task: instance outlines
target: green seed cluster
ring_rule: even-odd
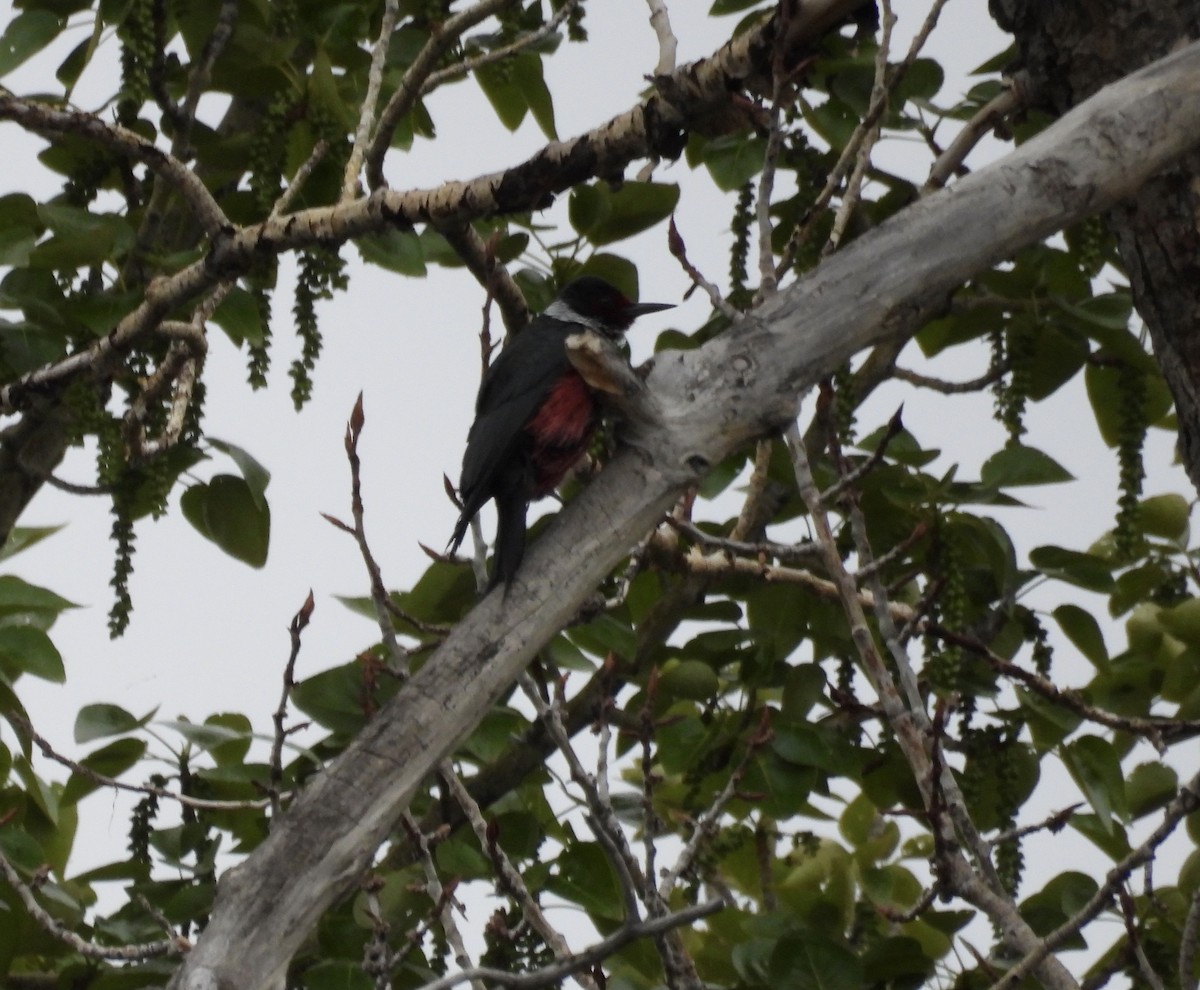
[[[116,106],[117,121],[121,124],[129,127],[136,122],[140,110],[150,97],[150,87],[149,76],[155,60],[156,45],[153,18],[153,0],[132,0],[121,23],[116,30],[121,47],[121,83]]]
[[[1024,416],[1032,384],[1032,374],[1035,346],[1034,328],[1029,321],[1018,319],[1011,322],[1006,331],[995,331],[990,335],[993,367],[1002,366],[1006,358],[1009,364],[1008,375],[997,382],[993,389],[996,419],[1007,429],[1010,444],[1016,444],[1025,433]]]
[[[731,230],[734,236],[730,254],[730,265],[729,272],[731,296],[747,293],[748,273],[748,262],[751,245],[751,232],[754,215],[754,186],[752,182],[747,182],[741,187],[731,223]]]
[[[1119,490],[1118,507],[1114,536],[1117,553],[1122,560],[1133,557],[1139,539],[1138,520],[1139,505],[1145,473],[1142,453],[1149,425],[1145,414],[1146,386],[1142,373],[1127,362],[1120,366],[1118,381],[1120,396],[1120,417],[1118,438]]]
[[[150,840],[153,833],[153,822],[158,811],[159,797],[155,794],[146,794],[135,806],[131,814],[128,848],[132,859],[147,866],[151,865],[150,848]],[[165,786],[166,780],[162,775],[154,774],[149,779],[150,785],[161,788]]]
[[[293,362],[290,372],[293,381],[292,396],[295,408],[299,411],[311,396],[312,386],[311,374],[322,345],[316,312],[316,301],[332,299],[335,290],[345,290],[348,284],[344,261],[340,256],[337,248],[317,245],[302,252],[293,308],[296,332],[302,343],[302,356]]]
[[[936,605],[936,621],[945,628],[955,631],[963,628],[966,622],[970,601],[963,572],[961,553],[951,527],[943,527],[938,537],[935,560],[936,575],[941,582],[941,589]],[[926,646],[928,656],[927,674],[937,688],[944,691],[955,691],[959,685],[962,672],[962,652],[960,647],[928,638]]]
[[[856,410],[857,404],[855,380],[851,365],[847,362],[840,366],[833,376],[834,392],[833,418],[837,437],[843,449],[855,443]]]
[[[1019,726],[992,726],[968,728],[962,735],[962,749],[968,760],[960,781],[968,806],[990,807],[1001,831],[1012,829],[1021,801],[1021,786],[1020,745],[1017,740]],[[1024,859],[1019,838],[998,843],[996,850],[996,869],[1008,892],[1015,895],[1023,871]]]
[[[295,95],[286,90],[280,90],[270,99],[262,113],[248,155],[249,186],[255,205],[264,215],[270,213],[282,190],[281,178],[286,162],[286,139],[296,107]]]
[[[272,302],[271,289],[275,282],[274,272],[268,277],[258,276],[246,280],[258,311],[262,330],[262,341],[250,344],[248,354],[248,382],[255,389],[264,388],[267,383],[266,377],[270,364],[270,355]]]

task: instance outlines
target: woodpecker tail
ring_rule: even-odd
[[[507,589],[521,563],[525,547],[527,502],[521,494],[497,495],[495,499],[497,509],[498,521],[493,567],[487,590],[491,590],[502,582]]]
[[[473,515],[468,515],[465,508],[455,526],[446,551],[449,555],[457,552],[464,538]]]

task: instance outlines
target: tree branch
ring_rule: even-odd
[[[798,394],[866,347],[911,336],[957,285],[1011,253],[1128,195],[1157,170],[1192,146],[1200,133],[1200,45],[1193,45],[1104,90],[1002,160],[913,205],[826,259],[817,269],[697,350],[660,353],[645,383],[664,413],[652,431],[631,426],[638,447],[622,450],[531,547],[507,594],[490,594],[476,607],[336,761],[311,783],[268,837],[242,865],[222,876],[207,928],[170,985],[191,990],[215,985],[281,987],[288,960],[329,905],[348,890],[431,769],[474,727],[549,637],[566,624],[610,568],[657,523],[682,490],[743,443],[778,429],[795,416]],[[384,191],[347,207],[350,216],[366,216],[393,200]],[[1006,903],[981,883],[969,893],[990,913]],[[236,259],[244,247],[236,236],[215,258]],[[967,868],[963,887],[975,877]]]

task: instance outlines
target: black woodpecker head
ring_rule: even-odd
[[[639,316],[671,308],[674,304],[646,303],[633,303],[611,284],[595,276],[583,276],[568,283],[543,314],[561,321],[584,325],[610,338],[620,337]]]

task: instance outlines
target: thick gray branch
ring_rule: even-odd
[[[1200,139],[1200,46],[1191,46],[1098,94],[1003,160],[918,203],[826,260],[818,269],[699,350],[662,354],[646,382],[663,415],[656,429],[641,431],[532,548],[508,595],[493,593],[460,623],[436,653],[334,764],[316,779],[248,861],[222,879],[209,924],[171,985],[191,990],[281,987],[289,959],[329,905],[348,892],[423,780],[475,725],[549,637],[565,624],[600,579],[646,533],[683,487],[747,440],[775,430],[793,417],[800,393],[863,348],[910,336],[962,281],[1051,232],[1117,202]],[[375,193],[362,207],[377,210],[386,201]]]

